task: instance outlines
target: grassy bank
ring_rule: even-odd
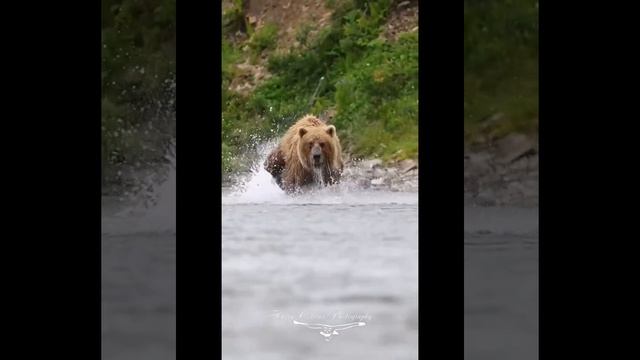
[[[331,109],[335,114],[333,122],[338,128],[345,150],[356,157],[380,157],[386,160],[392,160],[416,157],[418,149],[418,31],[404,33],[396,40],[388,40],[382,35],[387,18],[396,4],[390,0],[370,1],[336,1],[326,2],[333,13],[330,24],[320,30],[310,40],[308,36],[314,25],[305,26],[297,31],[298,48],[292,49],[275,49],[278,31],[273,25],[266,25],[254,31],[234,10],[228,10],[225,17],[226,27],[223,36],[223,110],[222,131],[224,172],[231,172],[244,165],[236,155],[251,149],[257,140],[273,137],[282,133],[300,116],[308,112],[319,114]],[[235,77],[240,76],[237,64],[245,62],[256,62],[261,60],[271,75],[248,94],[242,94],[229,90],[229,86]],[[231,41],[232,34],[244,28],[249,36],[243,41]]]
[[[534,0],[496,0],[478,1],[464,0],[464,109],[465,137],[467,142],[479,141],[483,137],[487,135],[498,137],[511,132],[533,133],[537,131],[538,101],[538,2]],[[491,127],[491,134],[483,134],[483,121],[497,114],[501,114],[501,120]]]

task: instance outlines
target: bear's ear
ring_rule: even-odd
[[[327,134],[328,134],[332,137],[333,137],[336,131],[336,130],[335,126],[331,125],[329,125],[326,130]]]
[[[300,128],[299,131],[299,136],[302,137],[307,133],[307,130],[304,128]]]

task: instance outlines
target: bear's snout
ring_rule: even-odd
[[[311,153],[314,166],[318,167],[321,166],[323,161],[322,150],[320,146],[316,144],[316,145],[313,146]]]

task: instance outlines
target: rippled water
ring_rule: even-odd
[[[147,208],[136,203],[123,202],[120,198],[103,198],[102,217],[102,359],[107,360],[175,360],[176,326],[176,282],[175,191],[176,179],[175,168],[172,168],[166,180],[154,188],[152,196],[155,201],[155,206]]]
[[[368,359],[417,359],[417,193],[361,191],[346,184],[291,197],[285,194],[273,184],[268,173],[258,170],[245,185],[244,191],[230,190],[223,193],[223,355],[225,359],[344,359],[356,356]],[[297,325],[292,321],[336,325],[355,322],[360,324],[327,337],[319,333],[323,330]]]
[[[465,360],[538,359],[538,209],[502,208],[466,208],[465,212],[464,261],[465,295]]]
[[[176,320],[176,285],[175,236],[169,233],[144,232],[127,234],[121,232],[117,234],[103,235],[102,244],[102,360],[165,360],[175,359]]]
[[[295,196],[285,195],[264,171],[256,171],[240,188],[223,190],[222,217],[223,279],[223,354],[225,359],[311,359],[363,357],[369,359],[415,359],[417,355],[417,249],[417,193],[363,191],[348,183]],[[105,198],[103,205],[102,270],[102,359],[175,359],[175,170],[158,190],[157,206],[151,209],[125,208],[115,199]],[[464,251],[465,261],[465,359],[537,359],[538,239],[537,209],[466,208],[465,213]],[[309,324],[338,325],[348,323],[360,325],[336,332],[313,328],[293,322]]]

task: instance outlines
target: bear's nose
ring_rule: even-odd
[[[320,160],[321,155],[319,154],[314,154],[313,157],[315,161]]]

